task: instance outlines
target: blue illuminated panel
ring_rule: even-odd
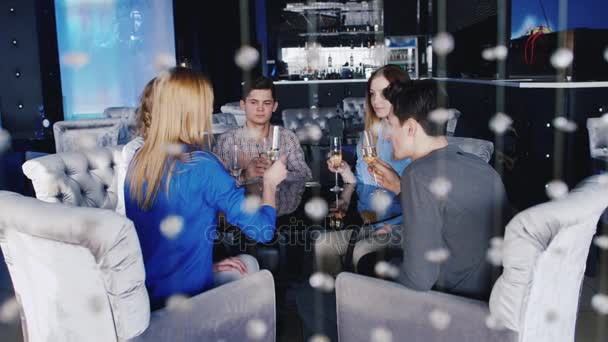
[[[118,106],[135,106],[139,95],[144,85],[162,69],[175,64],[175,54],[173,8],[171,0],[55,0],[57,35],[63,97],[64,116],[65,120],[100,117],[105,107]]]
[[[608,22],[606,19],[606,13],[608,13],[608,0],[573,0],[567,1],[567,20],[566,27],[558,27],[559,23],[559,12],[560,0],[512,0],[512,26],[511,38],[514,39],[524,36],[531,31],[536,31],[540,26],[547,27],[553,32],[577,28],[608,29]]]

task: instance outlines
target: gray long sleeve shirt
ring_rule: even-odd
[[[492,167],[476,156],[464,152],[455,146],[447,146],[412,162],[404,171],[401,178],[401,205],[405,219],[402,228],[402,247],[404,251],[404,257],[399,278],[399,283],[416,290],[427,290],[434,289],[473,298],[486,299],[491,289],[491,267],[485,260],[490,238],[497,235],[502,236],[508,204],[503,184],[499,176]],[[444,263],[430,262],[428,252],[449,251],[449,258]],[[449,190],[443,197],[441,193]]]

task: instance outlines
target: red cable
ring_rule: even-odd
[[[541,31],[540,30],[532,40],[531,45],[531,64],[534,64],[535,54],[535,46],[536,42],[541,35],[543,35],[543,32]]]

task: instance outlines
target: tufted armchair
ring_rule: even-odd
[[[264,328],[259,340],[275,341],[275,301],[272,275],[266,270],[185,300],[180,306],[162,309],[151,313],[145,283],[145,272],[138,238],[132,222],[125,217],[108,210],[68,206],[57,203],[50,203],[0,190],[0,245],[11,276],[17,300],[20,305],[22,329],[25,341],[81,341],[102,342],[123,341],[140,342],[171,341],[180,342],[213,340],[240,341],[248,340],[248,323],[253,319]]]
[[[589,248],[601,213],[608,205],[608,176],[595,176],[586,180],[564,198],[535,206],[520,213],[512,219],[506,228],[502,253],[503,273],[493,287],[489,304],[443,293],[413,291],[395,283],[346,273],[339,274],[336,284],[338,329],[340,341],[369,341],[371,330],[382,327],[389,330],[396,340],[427,341],[509,341],[532,342],[574,341],[578,301]],[[432,326],[430,316],[434,310],[440,310],[451,317],[443,329]]]
[[[64,152],[90,149],[96,147],[114,146],[118,144],[119,133],[122,126],[122,119],[95,119],[91,120],[82,120],[60,121],[54,123],[53,128],[55,142],[56,148],[56,152]]]
[[[137,123],[136,112],[137,108],[133,107],[109,107],[104,110],[103,115],[105,118],[116,119],[120,119],[121,125],[119,132],[118,143],[119,145],[123,145],[134,138],[138,135],[137,130]]]
[[[338,117],[342,117],[341,110],[331,107],[323,107],[319,108],[298,108],[286,109],[282,111],[283,127],[294,131],[302,142],[319,142],[319,140],[326,141],[330,129],[329,120]],[[318,139],[311,137],[310,132],[312,127],[317,127],[321,134]]]
[[[239,127],[243,126],[245,124],[246,116],[244,111],[240,107],[240,101],[233,101],[235,102],[231,102],[227,103],[220,107],[221,114],[222,113],[232,114],[235,118]]]
[[[30,160],[24,163],[22,167],[24,173],[32,182],[37,198],[43,201],[61,203],[76,206],[91,207],[115,210],[117,203],[117,179],[116,175],[117,168],[122,167],[122,146],[114,146],[107,148],[100,148],[89,150],[85,153],[81,152],[69,152],[53,154]]]
[[[492,142],[485,140],[472,138],[448,136],[447,139],[449,145],[456,145],[463,151],[477,156],[484,160],[487,164],[491,160],[494,150],[494,146]]]
[[[587,118],[587,127],[589,135],[589,139],[590,153],[591,157],[596,159],[608,161],[608,117],[603,118]]]

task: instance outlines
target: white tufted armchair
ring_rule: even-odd
[[[237,122],[238,127],[239,126],[243,126],[245,124],[246,116],[245,112],[240,107],[240,101],[233,101],[235,102],[230,102],[223,105],[220,108],[221,113],[224,113],[233,115]]]
[[[116,342],[120,341],[141,342],[172,341],[176,342],[205,341],[249,341],[248,322],[253,321],[264,328],[255,335],[264,341],[275,341],[275,309],[274,284],[272,276],[268,271],[262,271],[190,298],[175,307],[169,307],[150,313],[148,296],[145,286],[145,272],[138,238],[132,222],[125,217],[108,210],[68,206],[57,203],[49,203],[10,192],[0,191],[0,246],[9,270],[21,312],[22,331],[26,342],[59,341]]]
[[[81,224],[97,229],[106,229],[106,224],[119,227],[127,225],[135,233],[131,221],[122,215],[113,215],[117,205],[117,173],[126,169],[123,159],[125,154],[121,145],[107,148],[101,148],[80,152],[57,153],[27,161],[22,167],[25,175],[31,180],[38,199],[45,202],[52,202],[53,207],[45,207],[41,201],[23,202],[35,216],[23,217],[24,223],[43,226],[47,220],[51,221],[53,234],[47,235],[47,239],[64,241],[63,236]],[[193,311],[170,314],[163,310],[153,312],[150,327],[135,341],[195,341],[223,339],[227,340],[247,340],[244,328],[249,319],[257,318],[263,321],[268,330],[267,335],[263,340],[273,341],[275,337],[274,284],[271,274],[266,271],[258,272],[239,281],[227,284],[206,292],[189,300],[189,305]],[[90,248],[91,244],[86,238],[100,238],[92,231],[78,233],[83,234],[81,243],[70,242],[74,249]],[[138,240],[137,245],[130,244],[128,250],[122,252],[136,254],[141,262],[141,253]],[[54,224],[54,216],[46,216],[45,208],[53,208],[57,216],[66,218]],[[84,271],[76,270],[79,264],[75,264],[70,277],[76,282]],[[36,249],[36,241],[30,241],[28,249]],[[0,231],[3,227],[2,220],[6,214],[0,214]],[[57,257],[62,257],[62,249],[56,249]],[[98,341],[93,339],[73,339],[77,341]],[[31,267],[43,268],[49,266],[36,265],[37,261]],[[144,307],[134,307],[133,310],[144,310]],[[111,235],[99,234],[106,238],[111,239]],[[256,293],[256,298],[252,300],[251,293]],[[87,217],[78,222],[80,215]],[[114,341],[110,339],[99,339],[99,341]],[[16,292],[19,292],[18,285],[14,284]],[[116,223],[117,217],[121,218],[120,224]],[[100,268],[89,264],[89,268]],[[61,324],[71,324],[68,320]],[[34,231],[30,231],[34,235],[38,236]],[[105,247],[110,242],[104,242]]]
[[[84,150],[96,147],[114,146],[118,144],[119,133],[122,126],[122,119],[95,119],[93,120],[81,120],[59,121],[54,123],[53,128],[56,150],[56,152],[63,152]]]
[[[118,144],[121,145],[125,144],[137,136],[137,121],[136,112],[137,108],[133,107],[109,107],[104,110],[103,115],[105,118],[112,119],[119,119],[121,123],[118,139]]]
[[[595,176],[586,180],[564,198],[535,206],[520,213],[512,219],[506,228],[502,254],[504,272],[494,285],[489,304],[433,291],[419,292],[408,289],[396,283],[345,273],[339,275],[336,284],[338,328],[340,341],[368,341],[374,328],[388,328],[395,340],[428,341],[485,341],[489,342],[502,341],[539,342],[574,341],[578,301],[588,252],[600,215],[608,205],[608,176]],[[437,318],[433,327],[431,316],[434,310]],[[444,313],[449,315],[449,321],[444,325]]]
[[[122,146],[112,146],[114,147],[92,149],[85,152],[69,152],[53,154],[30,160],[24,163],[22,167],[24,173],[32,182],[37,198],[46,202],[56,202],[76,206],[90,207],[115,210],[117,203],[117,179],[115,175],[118,167],[122,167]]]

